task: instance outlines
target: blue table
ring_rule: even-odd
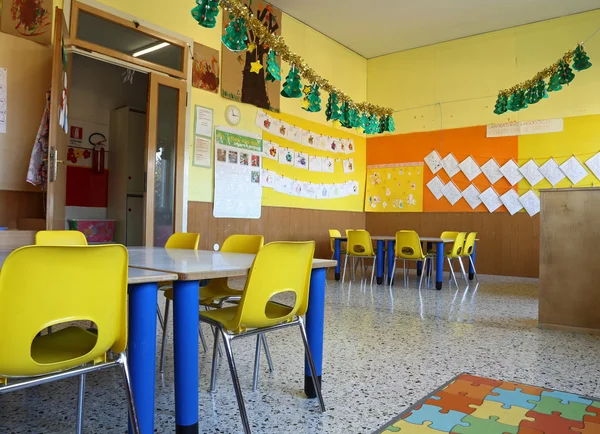
[[[251,266],[255,255],[222,252],[156,248],[135,247],[129,248],[130,264],[133,267],[177,274],[178,279],[174,283],[174,348],[176,433],[198,433],[198,322],[199,318],[198,301],[199,281],[213,278],[246,276]],[[337,264],[332,260],[314,259],[311,278],[309,304],[306,316],[306,325],[308,340],[320,382],[322,376],[323,368],[322,358],[323,352],[325,283],[326,269]],[[155,333],[156,323],[156,292],[146,291],[139,291],[138,308],[146,310],[154,316],[152,322],[148,317],[144,324]],[[306,395],[310,398],[316,397],[310,376],[310,371],[306,365],[304,382]],[[146,374],[145,381],[154,382],[154,370]],[[149,337],[150,332],[146,330],[145,335]],[[151,357],[154,364],[155,352]]]
[[[383,284],[385,271],[385,241],[392,239],[392,240],[396,239],[394,237],[382,236],[372,236],[371,239],[377,242],[376,272],[376,280],[379,285]],[[347,241],[347,237],[336,237],[334,240],[334,258],[337,262],[335,269],[335,279],[339,281],[340,280],[341,262],[341,243]],[[394,253],[392,247],[391,255],[393,259]],[[389,256],[389,250],[388,252],[388,258]]]

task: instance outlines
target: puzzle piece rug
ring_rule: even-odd
[[[373,434],[411,433],[416,434],[440,434],[444,433],[461,434],[600,434],[600,399],[538,387],[480,377],[468,374],[461,374],[432,393],[402,413]]]

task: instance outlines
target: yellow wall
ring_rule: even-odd
[[[282,35],[292,50],[303,57],[310,66],[358,101],[366,101],[367,63],[365,59],[291,17],[283,14]],[[197,42],[221,50],[221,12],[215,29],[207,29],[199,26],[189,14],[194,2],[179,0],[172,1],[156,0],[101,0],[102,3],[167,29],[192,38]],[[188,201],[212,201],[213,193],[213,170],[190,166]],[[193,88],[189,110],[191,115],[196,104],[213,108],[215,125],[226,125],[225,116],[225,107],[234,102],[215,94]],[[319,123],[325,123],[324,112],[316,113],[308,113],[300,108],[300,99],[288,99],[281,97],[281,112],[293,115]],[[235,103],[241,110],[242,120],[238,128],[249,132],[260,133],[259,129],[254,126],[256,108],[247,104]],[[282,73],[287,74],[288,66],[284,65]],[[322,97],[326,102],[327,94],[323,93]],[[190,138],[190,147],[193,142]]]
[[[535,105],[516,113],[510,112],[500,116],[493,113],[497,92],[530,78],[589,36],[597,29],[600,22],[600,10],[542,22],[379,57],[368,61],[368,79],[367,94],[370,102],[400,110],[395,116],[398,133],[439,130],[503,122],[577,116],[600,113],[600,35],[596,35],[585,47],[594,66],[590,69],[577,74],[571,85]]]

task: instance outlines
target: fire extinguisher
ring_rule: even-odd
[[[106,139],[104,135],[100,133],[92,133],[89,138],[89,143],[93,146],[92,155],[92,172],[95,173],[100,174],[104,173],[105,165],[105,151]]]

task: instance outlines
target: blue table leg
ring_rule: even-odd
[[[305,317],[307,337],[309,346],[318,376],[318,381],[321,385],[322,377],[323,355],[324,325],[324,314],[325,292],[326,268],[312,269],[310,284],[309,303],[307,312]],[[317,394],[312,383],[311,370],[305,358],[305,368],[304,389],[308,398],[316,398]]]
[[[335,239],[334,242],[334,258],[337,262],[337,264],[335,268],[335,281],[339,281],[341,277],[340,274],[341,244],[342,240],[340,239]]]
[[[174,281],[174,347],[176,434],[198,434],[198,351],[199,337],[198,333],[199,321],[199,311],[198,307],[199,299],[199,281]]]
[[[395,258],[395,240],[388,240],[387,256],[388,268],[388,282],[393,285],[393,270]]]
[[[423,261],[417,261],[417,276],[421,276],[423,271]]]
[[[132,388],[140,427],[142,433],[154,433],[154,416],[156,341],[156,311],[158,287],[157,283],[145,283],[141,284],[129,285],[128,322],[128,362],[130,367]]]
[[[385,240],[377,240],[377,262],[376,266],[377,266],[376,274],[377,280],[377,284],[380,285],[383,283],[384,270],[385,258]]]
[[[428,261],[427,264],[426,271],[425,269],[426,275],[426,276],[430,276],[429,271],[431,269],[432,265],[432,261]],[[427,242],[426,247],[426,254],[433,250],[432,244],[431,242]]]
[[[473,249],[471,255],[472,263],[470,262],[469,265],[469,276],[468,274],[469,280],[473,280],[474,278],[474,274],[475,270],[473,268],[473,264],[475,264],[476,250],[476,242],[474,242],[473,247]]]
[[[443,279],[444,257],[444,242],[437,242],[436,245],[436,289],[441,291],[442,287]]]

